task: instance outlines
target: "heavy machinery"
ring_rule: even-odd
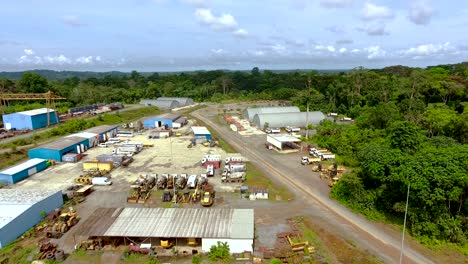
[[[315,157],[311,157],[303,156],[301,160],[301,164],[304,165],[308,165],[317,163],[321,161],[321,158]]]
[[[205,207],[209,207],[213,205],[215,196],[215,191],[213,185],[209,184],[206,184],[202,189],[203,191],[201,199],[201,205]]]
[[[173,197],[173,193],[171,191],[167,190],[166,189],[163,193],[162,200],[162,202],[171,202]]]
[[[100,239],[90,239],[82,241],[81,240],[80,244],[75,245],[75,249],[90,250],[98,250],[102,249],[102,240]]]
[[[156,188],[159,189],[165,189],[167,185],[168,175],[169,174],[163,174],[157,178]]]
[[[56,222],[52,224],[53,225],[46,229],[46,237],[50,238],[54,237],[58,237],[65,233],[72,227],[77,224],[79,220],[79,216],[78,215],[74,209],[70,207],[68,212],[62,213],[58,218]]]
[[[81,175],[73,180],[77,183],[84,184],[92,184],[92,178],[97,177],[104,177],[111,178],[111,177],[108,171],[102,170],[88,170],[90,171],[86,171]]]
[[[232,172],[234,173],[226,172],[227,171],[223,172],[221,179],[221,182],[226,182],[230,183],[235,182],[243,182],[245,181],[246,173],[244,172]]]
[[[127,198],[127,203],[137,203],[139,199],[140,194],[139,190],[133,190]]]
[[[138,199],[138,203],[145,203],[148,199],[150,195],[150,190],[146,189],[140,189],[140,191]]]
[[[199,189],[198,188],[196,189],[195,190],[190,197],[191,202],[194,203],[198,203],[200,201],[201,197],[201,193]]]
[[[161,238],[160,243],[161,247],[165,249],[167,249],[173,247],[175,244],[175,240],[170,238]]]
[[[169,189],[173,189],[174,187],[174,183],[177,177],[177,174],[171,174],[170,176],[169,174],[167,181],[167,186],[165,186]]]
[[[181,194],[178,194],[178,197],[177,202],[182,203],[188,203],[190,200],[190,191],[188,190],[183,190],[185,191]]]
[[[183,174],[179,175],[175,181],[175,184],[178,189],[184,189],[187,183],[187,174]]]
[[[136,181],[132,183],[131,188],[140,188],[146,190],[150,190],[155,186],[157,174],[148,175],[146,174],[141,174],[137,179]]]
[[[187,244],[190,246],[194,247],[199,245],[200,244],[200,240],[202,239],[196,238],[187,238]]]

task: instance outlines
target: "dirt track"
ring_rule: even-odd
[[[216,108],[210,107],[193,112],[193,116],[203,121],[215,130],[237,150],[248,158],[251,162],[268,175],[271,179],[284,185],[294,192],[299,200],[303,201],[303,207],[307,208],[308,213],[327,220],[334,231],[340,233],[343,238],[350,239],[363,248],[367,249],[387,263],[398,263],[400,250],[400,242],[398,234],[387,230],[383,230],[375,224],[368,221],[362,217],[353,213],[335,201],[329,199],[327,187],[318,177],[313,177],[310,168],[300,165],[298,155],[275,155],[265,149],[263,145],[265,140],[263,136],[242,137],[213,121],[218,113]],[[405,243],[405,252],[404,263],[436,263]],[[296,159],[295,163],[290,159]]]

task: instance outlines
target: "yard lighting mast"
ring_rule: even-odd
[[[310,139],[309,138],[309,108],[310,94],[311,80],[309,75],[308,78],[306,85],[307,89],[307,96],[306,101],[307,101],[306,118],[306,140]]]

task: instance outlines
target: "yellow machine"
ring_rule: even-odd
[[[79,220],[79,216],[73,208],[71,208],[68,212],[60,214],[59,218],[58,216],[58,221],[53,224],[46,234],[47,237],[53,237],[57,235],[65,233],[73,226],[77,224]]]
[[[204,192],[201,201],[201,205],[205,207],[209,207],[213,205],[214,201],[214,193],[212,192]]]
[[[171,248],[175,243],[174,239],[161,239],[160,241],[161,247],[165,248],[166,249]]]
[[[199,241],[201,239],[195,238],[188,238],[187,240],[187,244],[190,246],[198,246],[200,244]]]

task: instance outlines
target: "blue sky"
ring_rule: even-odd
[[[74,0],[16,0],[3,2],[0,11],[0,70],[8,71],[13,70],[38,69],[106,71],[111,70],[168,71],[210,69],[250,69],[255,66],[265,69],[342,69],[362,66],[371,68],[399,64],[411,66],[423,66],[444,63],[454,63],[468,60],[468,0],[368,0],[256,0]]]

